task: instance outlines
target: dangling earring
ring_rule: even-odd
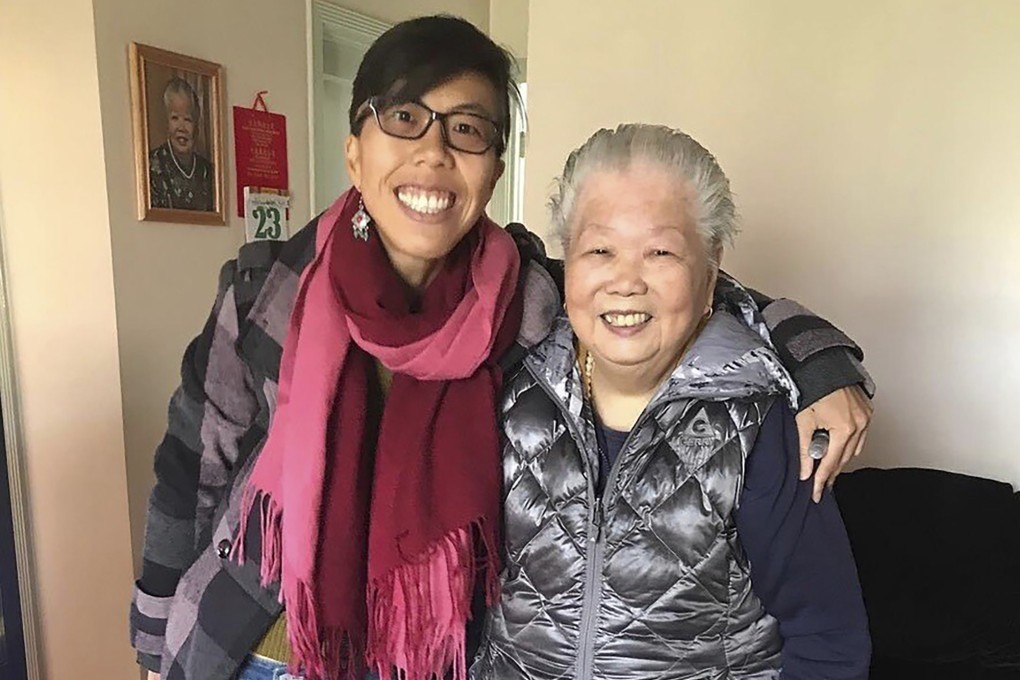
[[[714,308],[712,307],[708,307],[703,319],[707,321],[711,318],[714,313]]]
[[[371,217],[366,210],[363,201],[359,197],[359,204],[358,209],[352,219],[352,228],[355,238],[365,241],[369,239],[369,227],[372,221]]]

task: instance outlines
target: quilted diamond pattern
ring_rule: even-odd
[[[473,680],[575,678],[698,678],[760,680],[778,677],[780,642],[776,622],[766,614],[751,589],[747,567],[736,540],[733,513],[742,485],[745,460],[775,394],[753,372],[745,386],[739,362],[726,363],[727,398],[711,398],[711,381],[699,370],[698,394],[685,393],[672,383],[653,401],[630,436],[603,493],[604,517],[601,534],[592,530],[596,457],[591,416],[581,399],[570,338],[559,337],[539,347],[527,370],[511,381],[504,404],[504,491],[507,553],[501,601],[488,613],[486,639],[470,674]],[[593,655],[589,668],[576,667],[586,631],[591,634]],[[585,584],[592,582],[596,599],[585,608]]]

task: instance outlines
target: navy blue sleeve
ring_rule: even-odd
[[[783,400],[777,400],[765,419],[747,462],[744,488],[736,518],[738,536],[750,563],[752,586],[768,612],[778,620],[784,643],[782,657],[782,680],[859,680],[867,678],[871,651],[866,614],[850,545],[833,493],[826,491],[820,504],[811,502],[811,481],[799,481],[799,442],[794,414]]]

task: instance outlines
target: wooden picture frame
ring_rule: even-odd
[[[129,52],[132,114],[137,187],[138,220],[214,225],[226,225],[224,130],[224,75],[222,65],[137,43],[131,43]]]

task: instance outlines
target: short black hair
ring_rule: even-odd
[[[354,135],[359,135],[365,118],[361,113],[365,104],[371,97],[382,96],[391,102],[400,103],[418,100],[430,90],[462,74],[475,73],[487,79],[494,87],[499,98],[498,124],[501,136],[495,147],[498,158],[504,152],[509,137],[511,100],[520,102],[520,93],[512,72],[514,60],[509,52],[495,43],[471,23],[461,18],[448,15],[436,15],[416,18],[396,24],[373,43],[363,58],[354,81],[351,107],[349,112],[350,128]]]

